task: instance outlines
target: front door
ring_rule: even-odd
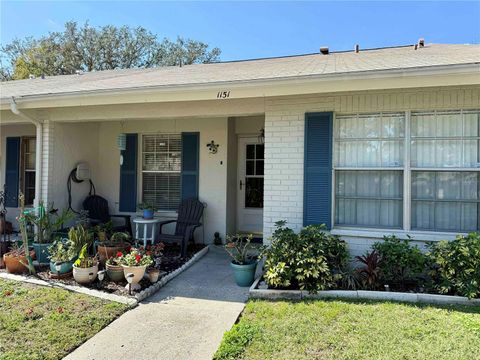
[[[241,137],[238,141],[238,153],[237,206],[237,228],[239,232],[244,232],[261,234],[263,231],[263,206],[264,184],[264,144],[260,142],[257,137]]]

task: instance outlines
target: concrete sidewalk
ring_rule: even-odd
[[[221,341],[224,332],[230,329],[243,309],[248,296],[248,288],[241,288],[235,285],[228,258],[223,249],[212,246],[206,256],[173,280],[154,295],[120,317],[65,358],[69,360],[133,359],[146,360],[150,359],[175,360],[192,359],[211,359]]]

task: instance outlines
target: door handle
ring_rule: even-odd
[[[239,182],[240,190],[242,190],[243,183],[241,179]]]

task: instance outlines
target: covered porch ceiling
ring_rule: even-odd
[[[105,105],[60,107],[36,109],[23,109],[21,103],[17,104],[19,110],[30,117],[39,120],[47,120],[55,122],[87,122],[132,120],[196,118],[227,117],[261,115],[265,113],[265,100],[262,98],[253,98],[249,99],[228,99],[220,101],[215,100],[182,102],[132,103],[109,105]],[[5,109],[0,111],[0,125],[12,124],[29,123],[26,119],[14,114],[10,109]]]

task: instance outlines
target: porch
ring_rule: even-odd
[[[43,121],[41,144],[35,147],[36,129],[33,124],[1,124],[0,170],[0,183],[16,187],[24,193],[30,191],[31,205],[39,198],[61,209],[70,207],[77,211],[81,210],[83,201],[90,191],[89,181],[70,181],[71,193],[67,189],[67,182],[72,172],[81,162],[88,171],[96,193],[108,201],[111,214],[130,214],[133,218],[140,215],[136,206],[142,202],[153,204],[157,210],[155,216],[164,220],[175,219],[179,202],[186,196],[196,196],[206,204],[202,222],[204,226],[195,232],[195,240],[200,243],[211,244],[217,231],[224,241],[226,234],[238,232],[251,232],[261,237],[263,230],[263,139],[264,115],[224,116],[161,118],[146,118],[140,113],[138,119],[132,117],[106,120],[90,119],[82,121]],[[14,224],[19,209],[15,206],[15,193],[7,191],[9,198],[6,219]],[[128,142],[126,150],[119,150],[118,139],[122,133],[135,142]],[[195,150],[185,142],[185,134],[194,134],[198,138]],[[35,159],[39,149],[41,153],[41,177],[36,186],[35,173],[39,166]],[[19,153],[13,157],[9,139],[19,140]],[[197,169],[196,173],[187,167],[187,163]],[[213,143],[218,146],[216,150],[206,145]],[[26,148],[26,142],[30,140],[30,148]],[[27,171],[33,172],[33,183],[31,177]],[[12,177],[18,180],[12,183]]]

